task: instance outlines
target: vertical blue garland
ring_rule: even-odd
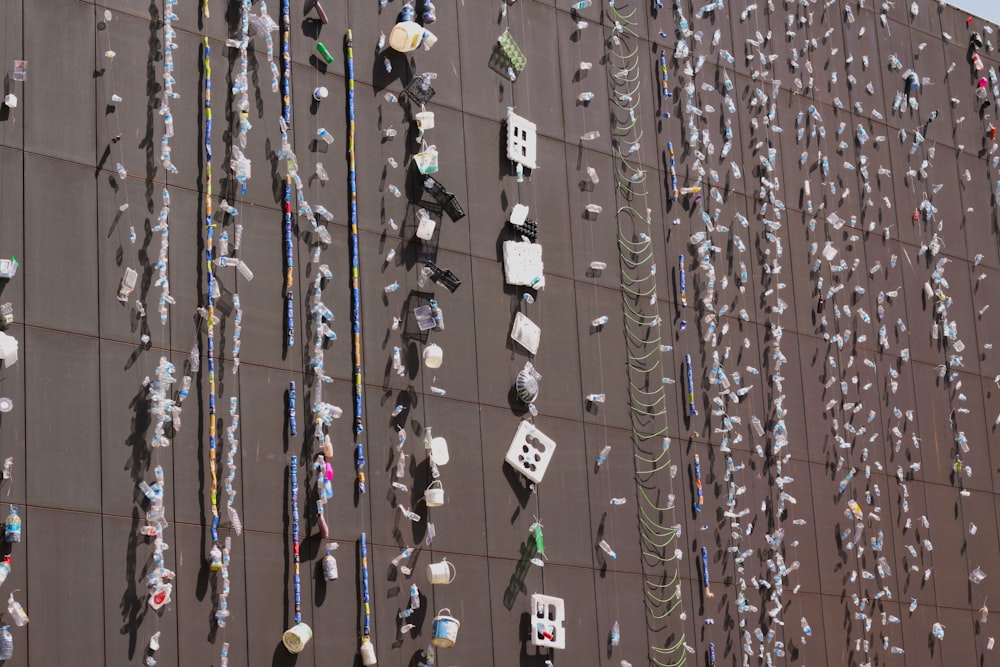
[[[290,466],[291,505],[292,515],[293,567],[294,601],[295,608],[294,619],[296,624],[301,623],[301,591],[300,568],[299,529],[298,489],[297,478],[298,456],[292,456]]]
[[[203,44],[203,60],[205,81],[204,88],[205,129],[204,136],[205,168],[205,249],[206,269],[208,278],[207,313],[207,358],[209,390],[209,465],[211,486],[210,493],[212,512],[211,534],[213,543],[218,542],[218,529],[219,521],[218,506],[216,408],[214,317],[214,297],[215,285],[213,260],[214,226],[212,216],[212,169],[211,135],[212,125],[211,100],[211,82],[210,45],[206,35]]]
[[[364,430],[362,415],[362,397],[363,387],[361,341],[361,309],[359,285],[359,245],[355,145],[356,118],[355,113],[355,89],[352,32],[349,28],[346,37],[348,93],[349,132],[348,141],[351,230],[351,299],[354,400],[354,424],[356,440]],[[356,441],[356,464],[358,489],[361,494],[366,492],[364,467],[365,463],[363,443]]]
[[[294,262],[293,258],[294,250],[292,231],[291,192],[292,180],[290,174],[286,179],[284,195],[284,238],[286,261],[285,294],[286,344],[289,348],[294,346]],[[282,5],[282,113],[286,126],[290,128],[292,124],[291,103],[290,9],[290,0],[283,0]]]
[[[369,581],[367,559],[367,540],[366,533],[362,531],[360,540],[361,558],[362,593],[363,611],[363,621],[362,642],[369,642],[371,633],[370,620],[371,620],[370,607]]]

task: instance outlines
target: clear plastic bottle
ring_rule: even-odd
[[[599,327],[604,325],[608,323],[609,317],[605,315],[594,319],[590,324],[594,327]]]
[[[333,542],[328,544],[326,553],[322,561],[322,568],[324,579],[328,582],[336,580],[339,577],[337,561],[331,552],[339,547],[339,543]]]
[[[619,646],[620,642],[620,628],[618,619],[614,620],[611,632],[610,642],[613,647]]]
[[[324,128],[319,128],[317,132],[318,135],[326,144],[331,145],[334,141],[333,135]]]
[[[586,396],[587,402],[594,403],[604,403],[606,398],[605,394],[602,393],[598,394],[590,394]]]
[[[18,514],[18,509],[16,505],[11,505],[10,510],[5,522],[5,540],[9,543],[13,543],[20,542],[21,538],[21,520]]]
[[[9,575],[11,570],[11,555],[6,555],[3,560],[0,564],[0,584],[1,586]]]
[[[29,622],[28,616],[21,605],[14,599],[13,592],[8,599],[8,611],[15,625],[19,627],[23,626]]]
[[[597,459],[597,466],[599,467],[603,465],[606,461],[611,449],[611,445],[605,445],[599,453]]]
[[[8,625],[0,626],[0,661],[5,661],[13,658],[14,650],[13,639]]]
[[[420,604],[419,590],[416,583],[412,583],[410,589],[410,608],[415,610],[420,608]]]
[[[607,541],[602,539],[598,544],[599,548],[603,551],[612,559],[616,559],[617,555],[615,552],[607,542]]]
[[[590,141],[598,139],[600,136],[600,132],[596,130],[592,130],[585,133],[581,136],[581,141]]]

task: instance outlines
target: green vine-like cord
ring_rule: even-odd
[[[654,280],[652,285],[647,291],[635,290],[631,290],[623,284],[621,288],[622,290],[631,296],[636,299],[641,299],[649,296],[655,293],[656,289],[656,284]],[[647,281],[646,278],[634,281],[633,284]]]
[[[650,318],[651,322],[656,320],[657,316],[656,314],[646,314],[632,307],[628,302],[623,302],[627,310],[640,320],[643,318]],[[643,326],[647,326],[649,325],[644,323],[638,322]],[[629,318],[634,320],[635,322],[636,320],[632,318]]]
[[[637,403],[641,406],[647,408],[652,408],[658,404],[665,400],[665,396],[660,395],[661,397],[650,403],[645,403],[633,396],[630,396],[632,400]]]
[[[650,506],[654,509],[658,511],[668,511],[674,508],[672,506],[660,507],[656,506],[653,502],[649,497],[644,487],[640,486],[640,490],[642,493],[643,497]],[[663,451],[667,451],[665,448]]]
[[[641,44],[634,19],[639,7],[622,10],[612,4],[606,12],[615,22],[605,43],[611,56],[609,84],[613,92],[610,97],[614,130],[615,194],[620,203],[617,214],[622,304],[627,344],[626,351],[629,380],[629,403],[634,441],[633,458],[637,484],[644,502],[638,502],[641,540],[640,550],[644,557],[663,564],[673,563],[673,568],[644,563],[644,567],[673,571],[669,584],[647,586],[643,589],[649,601],[646,605],[651,618],[659,621],[675,613],[682,604],[683,596],[679,586],[664,599],[650,591],[676,585],[680,577],[675,554],[661,555],[678,537],[678,528],[664,526],[649,516],[649,511],[662,512],[674,509],[658,507],[651,499],[646,487],[657,489],[654,476],[672,465],[667,448],[654,449],[641,444],[668,432],[667,419],[661,428],[648,432],[660,418],[667,415],[666,395],[662,382],[648,389],[655,372],[663,366],[661,351],[662,338],[658,326],[662,321],[655,305],[653,314],[647,314],[640,303],[656,296],[657,280],[650,266],[655,260],[653,241],[649,236],[637,237],[639,230],[649,232],[652,223],[647,212],[640,211],[650,194],[651,178],[638,157],[626,152],[626,146],[636,146],[643,138],[641,119],[642,78],[638,62]],[[657,662],[655,655],[673,654],[685,642],[682,634],[680,641],[667,649],[651,646],[650,661]],[[677,663],[661,667],[680,667],[687,658],[683,654]],[[621,118],[619,112],[627,113],[627,118]],[[631,37],[634,45],[625,43]]]
[[[657,584],[649,580],[645,580],[644,584],[652,588],[657,588],[661,589],[674,586],[679,578],[679,571],[675,569],[675,573],[672,579],[668,582],[661,584]]]
[[[676,587],[674,591],[668,598],[662,599],[652,594],[647,591],[647,596],[651,599],[660,604],[668,604],[674,600],[679,597],[679,591]]]
[[[636,338],[637,334],[632,333],[631,330],[626,327],[625,331],[626,331],[630,338],[634,340],[636,345],[643,346],[647,344],[651,343],[655,341],[657,345],[659,344],[660,336],[648,341],[646,339]],[[646,332],[649,333],[649,331]]]
[[[682,600],[678,599],[667,611],[660,615],[657,614],[651,610],[648,612],[657,620],[661,620],[673,613],[677,606],[681,604]],[[645,592],[648,594],[648,591]],[[651,658],[652,659],[655,661],[655,659]]]
[[[664,549],[670,545],[676,538],[676,533],[675,533],[667,538],[666,541],[661,544],[654,541],[644,533],[642,533],[642,537],[645,542],[650,546],[657,549]]]
[[[642,433],[638,432],[633,426],[633,434],[642,441],[648,440],[652,438],[660,437],[668,431],[668,426],[664,425],[663,427],[655,432],[647,434]]]
[[[641,246],[651,250],[652,244],[652,239],[645,239],[637,241],[632,241],[625,238],[624,233],[620,228],[619,231],[619,243],[627,248],[634,254],[640,251]],[[619,211],[618,215],[621,216],[623,212]],[[641,219],[642,219],[642,216],[637,216]]]
[[[659,358],[657,358],[655,364],[651,367],[647,369],[640,366],[635,366],[630,363],[627,365],[630,369],[638,373],[645,374],[649,374],[656,370],[659,366],[661,362]]]
[[[658,347],[653,347],[650,351],[644,355],[635,355],[628,351],[628,357],[629,361],[642,361],[648,358],[653,354],[657,352]]]
[[[661,662],[655,658],[649,658],[659,667],[679,667],[687,662],[687,652],[681,655],[681,659],[676,662]],[[681,635],[681,641],[684,642],[684,635]],[[655,649],[655,646],[648,647]]]
[[[641,83],[638,76],[633,80],[625,80],[626,83],[631,83],[635,82],[635,87],[631,90],[623,92],[618,92],[613,95],[612,102],[622,110],[627,110],[631,108],[635,108],[635,106],[629,107],[624,106],[618,103],[631,100],[633,95],[640,95]]]
[[[664,526],[650,517],[649,516],[645,509],[640,506],[641,519],[646,519],[642,522],[645,526],[647,522],[651,525],[650,532],[653,532],[658,537],[668,537],[672,535],[676,538],[677,528],[673,527]],[[662,533],[657,533],[652,527],[658,528],[660,530],[665,531]]]
[[[633,8],[632,12],[626,15],[619,11],[617,7],[612,4],[609,8],[616,18],[626,22],[632,25],[636,25],[636,22],[631,20],[639,7]]]
[[[650,476],[664,469],[670,465],[669,459],[667,462],[661,465],[650,470],[645,471],[636,469],[636,475],[646,475]]]
[[[669,647],[662,648],[654,646],[650,646],[654,651],[662,655],[676,652],[678,649],[682,648],[683,644],[685,641],[685,636],[682,634],[675,644]]]

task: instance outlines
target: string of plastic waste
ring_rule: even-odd
[[[362,613],[362,626],[361,649],[362,653],[369,651],[374,655],[374,651],[365,648],[365,644],[371,644],[371,609],[370,600],[369,577],[367,557],[367,537],[365,532],[362,532],[360,537],[362,602],[363,606]]]
[[[660,317],[655,296],[656,272],[652,250],[651,228],[646,201],[646,173],[638,161],[642,133],[639,108],[642,85],[638,70],[638,46],[634,17],[638,8],[626,9],[611,4],[609,11],[614,22],[610,30],[610,94],[615,116],[617,222],[624,322],[628,335],[629,401],[633,425],[636,478],[647,614],[656,621],[664,620],[679,608],[683,610],[676,551],[670,553],[669,548],[679,534],[677,526],[665,526],[655,518],[674,511],[673,494],[662,508],[650,495],[661,493],[655,473],[671,466],[667,450],[669,443],[663,382],[652,378],[652,372],[661,366]],[[666,646],[650,645],[650,661],[658,665],[681,665],[686,661],[682,632],[679,639]],[[662,446],[657,453],[646,451],[643,444],[654,438],[662,438]],[[648,301],[653,312],[649,313],[642,305]],[[656,422],[661,419],[664,426],[657,428]]]
[[[346,37],[349,129],[348,143],[351,228],[350,232],[351,256],[351,302],[354,405],[355,459],[358,489],[361,494],[366,492],[364,447],[360,437],[364,430],[362,410],[363,377],[362,372],[361,337],[361,311],[359,265],[359,243],[355,143],[356,120],[355,115],[355,87],[352,31],[348,28]]]
[[[298,456],[292,456],[289,468],[290,474],[292,526],[293,583],[294,607],[294,618],[295,624],[301,623],[301,590],[300,567],[300,543],[298,489]]]
[[[240,0],[240,40],[227,39],[227,45],[233,48],[238,48],[240,56],[240,68],[232,83],[232,91],[235,96],[234,107],[238,113],[239,121],[239,130],[236,143],[232,147],[232,162],[241,166],[245,162],[246,166],[245,170],[237,170],[237,179],[241,188],[241,194],[245,195],[250,171],[249,161],[241,150],[246,148],[248,131],[253,128],[249,121],[250,102],[249,98],[248,55],[251,0]]]
[[[284,197],[284,238],[286,273],[285,280],[285,306],[286,346],[290,348],[294,346],[294,247],[292,234],[291,187],[294,177],[291,167],[286,178]],[[292,123],[291,100],[291,66],[290,43],[291,24],[290,13],[290,0],[282,0],[282,121],[282,143],[283,153],[289,145],[286,136]],[[290,166],[294,161],[294,155],[289,155],[285,158]]]
[[[163,26],[163,75],[164,91],[159,112],[164,121],[164,134],[161,140],[161,164],[171,174],[177,174],[178,170],[172,162],[170,140],[174,135],[174,124],[168,100],[178,98],[179,94],[174,91],[175,82],[173,52],[178,46],[175,41],[176,33],[172,24],[179,18],[174,10],[179,0],[165,0]],[[162,192],[162,206],[152,232],[160,232],[160,246],[155,267],[157,274],[154,284],[162,290],[157,305],[161,323],[164,326],[168,321],[169,305],[176,303],[170,292],[168,270],[169,226],[170,197],[168,189],[165,185]]]
[[[215,357],[215,294],[216,286],[214,274],[213,249],[214,243],[214,225],[212,217],[212,162],[211,141],[212,119],[211,94],[211,51],[207,35],[203,41],[204,95],[205,124],[204,129],[205,179],[205,257],[208,280],[207,303],[205,319],[207,326],[207,360],[209,391],[209,422],[208,426],[209,446],[210,497],[212,510],[211,536],[213,543],[217,548],[219,518],[218,505],[217,448]]]

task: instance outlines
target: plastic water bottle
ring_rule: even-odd
[[[328,544],[326,553],[322,561],[322,567],[324,579],[329,582],[337,579],[339,575],[337,561],[331,552],[339,546],[336,542]]]
[[[592,5],[592,0],[578,0],[570,5],[571,10],[579,11],[587,8]]]
[[[18,514],[18,509],[16,505],[11,505],[10,510],[5,522],[5,538],[8,543],[13,543],[20,542],[21,538],[21,520]]]
[[[410,608],[415,610],[420,608],[420,603],[419,590],[416,583],[412,583],[410,589]]]
[[[596,130],[592,130],[585,133],[581,136],[581,141],[590,141],[598,139],[600,136],[600,132]]]
[[[12,618],[16,626],[21,627],[28,623],[29,620],[27,615],[23,608],[14,598],[13,593],[9,596],[8,605],[8,611]]]
[[[440,307],[435,299],[431,299],[429,303],[432,311],[432,316],[435,322],[434,330],[439,331],[444,331],[444,322],[443,311]]]
[[[593,92],[584,92],[579,94],[577,98],[579,102],[583,103],[587,103],[594,99],[595,96]]]
[[[7,625],[0,627],[0,661],[5,661],[13,658],[14,649],[12,636]]]
[[[586,396],[587,402],[594,403],[604,403],[606,398],[605,394],[602,393],[598,394],[590,394]]]
[[[333,135],[324,128],[319,128],[317,132],[318,136],[329,145],[333,143],[334,139]]]
[[[612,627],[610,641],[611,645],[615,647],[619,646],[620,642],[620,629],[619,622],[616,618]]]
[[[608,323],[610,317],[606,316],[601,316],[595,319],[591,323],[592,327],[599,327],[604,325]]]
[[[601,540],[598,545],[600,549],[606,553],[611,559],[616,559],[617,555],[607,542],[605,540]]]
[[[611,445],[605,445],[599,453],[597,459],[597,466],[599,467],[603,465],[606,461],[611,449]],[[2,583],[1,579],[0,583]]]

